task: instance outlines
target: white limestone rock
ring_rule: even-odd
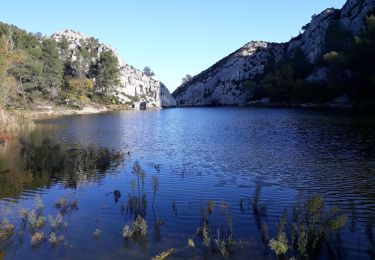
[[[326,32],[331,23],[335,20],[335,16],[337,16],[339,11],[333,8],[329,8],[324,11],[320,14],[313,17],[312,21],[306,27],[304,33],[295,38],[290,41],[288,45],[287,52],[288,56],[293,56],[294,52],[299,49],[303,51],[307,58],[310,63],[314,63],[323,53],[325,46],[325,38]]]
[[[92,37],[88,37],[79,32],[72,30],[65,30],[65,31],[54,34],[50,37],[60,43],[64,38],[68,40],[69,44],[68,51],[59,50],[61,57],[65,60],[70,60],[74,62],[78,59],[78,51],[85,47],[93,56],[92,62],[96,63],[100,56],[100,53],[104,51],[112,51],[115,56],[117,56],[121,70],[120,83],[112,94],[116,96],[119,101],[124,104],[127,103],[133,105],[134,109],[140,109],[140,102],[145,102],[146,106],[146,109],[151,108],[173,107],[176,106],[176,101],[171,95],[169,91],[163,83],[148,76],[139,70],[125,63],[119,55],[116,49],[108,45],[102,44],[96,39]],[[89,70],[88,66],[86,66],[86,72]]]
[[[353,35],[358,35],[363,25],[363,20],[367,13],[375,8],[375,0],[348,0],[341,10],[332,8],[327,9],[318,15],[314,15],[310,23],[306,27],[304,33],[290,41],[287,50],[288,56],[292,56],[297,49],[301,49],[307,57],[310,63],[314,63],[325,51],[325,37],[328,28],[332,22],[336,21],[342,24],[344,28],[353,33]]]
[[[177,106],[196,106],[219,105],[237,105],[246,104],[248,95],[243,86],[244,81],[255,78],[257,75],[261,75],[264,71],[269,59],[270,55],[273,55],[277,61],[282,60],[284,53],[284,44],[269,43],[261,41],[254,41],[247,44],[235,52],[231,54],[214,65],[210,68],[194,77],[189,81],[178,88],[173,94],[177,102]]]

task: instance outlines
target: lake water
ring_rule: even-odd
[[[278,220],[287,209],[290,223],[292,207],[299,198],[307,199],[314,195],[321,195],[328,207],[339,206],[348,217],[348,221],[340,236],[334,236],[332,250],[321,250],[318,258],[372,259],[375,251],[375,120],[365,117],[354,117],[318,111],[283,109],[237,108],[187,108],[156,111],[129,111],[92,115],[77,115],[39,122],[36,129],[19,140],[7,141],[0,145],[0,215],[15,225],[14,235],[0,246],[0,258],[11,259],[130,259],[148,259],[170,248],[176,248],[173,258],[219,258],[220,254],[203,248],[201,238],[196,234],[203,217],[207,219],[212,237],[223,237],[230,232],[237,244],[236,250],[230,254],[234,259],[255,258],[277,258],[262,241],[261,225],[268,224],[270,237],[276,237]],[[52,248],[47,239],[37,247],[30,245],[32,230],[20,219],[19,208],[34,209],[37,194],[45,205],[42,214],[55,216],[59,210],[54,206],[60,197],[78,201],[78,207],[66,211],[63,218],[69,225],[55,233],[64,236],[64,242]],[[148,225],[148,238],[124,240],[122,233],[123,225],[130,225],[137,214],[143,215]],[[253,207],[255,198],[259,198],[259,205],[267,209],[258,216]],[[133,171],[138,164],[144,172],[143,179]],[[51,230],[47,222],[40,230],[49,235]],[[188,247],[188,238],[194,239],[196,250]],[[152,180],[158,180],[159,186],[154,195]],[[100,238],[96,238],[93,233],[97,229],[101,230]]]

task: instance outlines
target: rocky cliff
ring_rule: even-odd
[[[195,106],[218,105],[232,105],[245,104],[249,93],[244,85],[244,80],[252,79],[264,73],[270,53],[278,60],[282,59],[285,52],[285,44],[280,44],[270,43],[259,41],[254,41],[247,44],[238,50],[218,62],[210,68],[194,77],[189,81],[178,88],[173,94],[176,99],[178,106]]]
[[[366,14],[375,7],[375,0],[348,0],[341,10],[331,8],[327,9],[318,15],[313,16],[311,22],[303,27],[304,32],[287,43],[250,42],[243,47],[194,77],[189,81],[180,86],[172,95],[175,97],[178,106],[196,106],[219,105],[244,105],[254,98],[254,88],[249,88],[247,83],[263,76],[270,57],[275,57],[276,62],[285,58],[292,58],[297,50],[301,50],[305,55],[309,63],[315,64],[325,52],[325,45],[326,33],[328,29],[333,22],[337,22],[354,35],[359,34]],[[321,80],[325,77],[326,69],[317,67],[313,73],[306,79],[310,81]]]
[[[171,107],[176,106],[176,101],[171,95],[169,91],[163,83],[148,76],[139,70],[125,63],[118,54],[117,50],[108,45],[103,44],[93,37],[88,37],[79,32],[71,30],[66,30],[61,32],[52,34],[51,38],[58,42],[59,46],[66,45],[66,48],[60,48],[60,56],[64,61],[68,61],[75,66],[83,66],[82,70],[87,74],[89,69],[89,64],[95,64],[99,58],[101,52],[110,50],[117,58],[121,69],[120,84],[114,88],[113,94],[121,104],[130,104],[136,109],[142,109],[166,107]],[[86,57],[91,60],[88,62],[80,61]]]

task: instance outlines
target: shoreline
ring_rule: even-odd
[[[33,108],[18,108],[3,109],[6,111],[15,116],[28,118],[33,121],[45,120],[67,116],[78,115],[86,115],[97,114],[120,111],[142,111],[144,110],[135,110],[126,105],[103,105],[92,104],[85,106],[81,109],[75,109],[67,106],[45,105],[39,105]],[[179,106],[163,108],[158,108],[146,109],[145,111],[152,111],[164,109],[183,108],[202,108],[206,107],[217,108],[223,107],[244,108],[259,108],[282,109],[299,109],[303,110],[308,109],[315,110],[342,111],[349,112],[350,114],[359,112],[360,113],[366,113],[374,115],[375,113],[375,108],[372,107],[362,106],[355,107],[347,104],[343,106],[338,105],[320,104],[307,103],[301,104],[273,103],[261,104],[263,103],[252,103],[254,104],[234,105],[213,105],[191,106]]]
[[[30,117],[30,119],[34,121],[39,120],[44,120],[62,117],[64,116],[79,115],[85,115],[105,113],[108,112],[132,110],[127,107],[129,106],[117,105],[102,106],[96,105],[97,106],[88,105],[90,106],[85,106],[81,109],[75,109],[70,107],[64,106],[39,106],[34,108],[16,109],[12,109],[6,110],[17,116],[25,116]]]

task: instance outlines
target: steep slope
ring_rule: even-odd
[[[223,105],[232,105],[245,104],[247,101],[248,94],[245,88],[244,80],[252,79],[264,73],[270,55],[274,55],[277,61],[283,58],[285,46],[284,44],[269,43],[260,41],[255,41],[249,43],[220,61],[205,71],[199,74],[178,88],[173,94],[176,99],[178,106],[190,106]]]
[[[79,32],[71,30],[66,30],[61,32],[52,34],[51,38],[58,42],[59,46],[66,45],[66,48],[60,48],[60,56],[64,61],[68,61],[75,66],[85,66],[82,70],[87,74],[89,70],[88,64],[96,64],[100,56],[103,51],[111,51],[118,59],[121,72],[120,79],[120,83],[114,89],[113,94],[121,104],[130,104],[136,109],[141,109],[167,107],[172,107],[176,105],[175,101],[164,84],[146,75],[142,72],[123,62],[123,61],[116,50],[110,46],[101,43],[93,37],[88,37]],[[86,56],[81,53],[87,53],[87,57],[92,60],[89,62],[79,62]]]
[[[347,30],[353,33],[353,35],[358,35],[363,25],[363,20],[367,13],[375,7],[375,0],[348,0],[341,10],[332,8],[328,8],[318,15],[314,15],[311,22],[304,27],[305,30],[303,34],[291,40],[288,44],[287,52],[290,57],[296,50],[301,49],[305,54],[309,62],[312,63],[316,62],[319,57],[325,52],[325,38],[327,30],[332,23],[337,22],[342,25]]]
[[[303,27],[304,32],[287,43],[282,43],[250,42],[240,49],[191,79],[179,87],[171,94],[175,97],[178,106],[196,106],[219,105],[243,105],[255,99],[255,90],[260,88],[259,80],[264,77],[270,58],[275,58],[276,63],[285,59],[292,59],[298,51],[302,51],[308,61],[314,69],[311,74],[306,79],[310,81],[325,79],[327,68],[321,67],[317,64],[327,50],[326,41],[326,34],[332,24],[337,23],[353,35],[358,35],[363,27],[363,21],[368,12],[374,9],[375,5],[375,0],[348,0],[341,10],[331,8],[327,9],[318,15],[314,15],[311,22]]]

